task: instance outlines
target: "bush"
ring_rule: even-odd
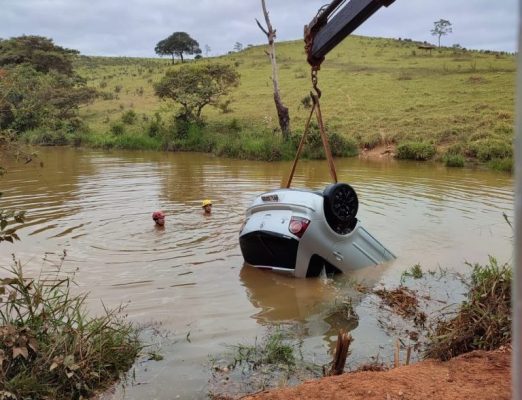
[[[485,266],[477,264],[472,266],[473,270],[470,278],[467,300],[463,302],[455,317],[448,321],[443,320],[439,322],[431,336],[425,353],[426,357],[446,360],[463,353],[479,349],[486,350],[492,350],[511,342],[511,287],[512,275],[511,266],[505,264],[500,266],[494,258],[490,257],[489,264]]]
[[[104,100],[111,100],[118,99],[118,96],[111,92],[106,92],[100,91],[102,92],[98,92],[99,97],[100,97]]]
[[[127,110],[123,115],[122,114],[121,121],[125,124],[131,125],[135,123],[137,119],[137,115],[135,111],[131,110]]]
[[[123,124],[118,122],[115,122],[117,123],[112,124],[110,128],[111,133],[116,136],[119,136],[124,134],[125,132],[125,128]]]
[[[322,140],[319,129],[316,123],[311,123],[310,127],[302,153],[302,158],[315,159],[325,159],[326,157]],[[358,144],[352,139],[346,138],[334,132],[327,134],[332,154],[335,157],[350,157],[358,154]],[[302,133],[291,135],[290,141],[296,151],[302,138]]]
[[[233,132],[239,132],[241,131],[241,127],[239,122],[238,119],[234,118],[228,125],[228,129]]]
[[[373,132],[367,134],[363,136],[361,135],[357,135],[357,138],[360,146],[367,149],[372,149],[376,147],[382,143],[383,139],[382,135],[378,132]]]
[[[358,146],[356,142],[352,139],[343,137],[335,132],[329,135],[329,142],[333,156],[340,157],[352,157],[358,155]]]
[[[468,155],[475,157],[479,159],[479,161],[486,162],[494,159],[511,158],[513,155],[513,148],[510,142],[506,142],[498,139],[486,138],[488,139],[480,139],[473,142],[469,144],[468,149]]]
[[[397,153],[396,158],[401,159],[419,160],[423,161],[431,159],[436,153],[436,148],[432,144],[423,142],[407,142],[397,145]]]
[[[94,318],[87,317],[85,309],[86,295],[74,296],[70,291],[71,280],[57,273],[54,279],[35,280],[26,278],[23,274],[21,264],[17,261],[7,272],[9,276],[0,281],[0,287],[3,299],[0,305],[0,359],[2,359],[2,373],[0,379],[1,394],[7,398],[32,399],[70,399],[89,398],[118,379],[120,375],[131,367],[141,348],[138,338],[137,330],[121,316],[121,308],[112,311],[107,310],[105,316]]]
[[[488,167],[494,170],[502,171],[511,173],[514,171],[514,167],[513,160],[510,156],[506,158],[500,159],[493,159],[488,162]]]
[[[463,156],[459,154],[450,154],[446,153],[443,157],[443,159],[442,159],[444,163],[447,167],[464,167],[465,163],[465,160]]]
[[[164,130],[164,126],[159,113],[156,113],[153,119],[149,122],[147,127],[146,130],[149,137],[156,137],[160,135]]]
[[[69,144],[72,138],[72,135],[64,129],[37,128],[33,130],[25,132],[23,135],[23,139],[28,143],[36,145],[49,146],[61,146]]]
[[[191,123],[185,114],[177,114],[174,118],[174,133],[175,131],[174,137],[178,139],[185,139],[188,135],[189,128],[191,124]]]
[[[158,150],[162,147],[160,141],[154,138],[141,134],[126,134],[120,135],[115,137],[113,141],[108,143],[109,147],[112,147],[120,149],[139,150]]]

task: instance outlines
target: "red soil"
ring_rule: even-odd
[[[263,392],[242,398],[242,400],[310,400],[326,399],[337,400],[392,400],[421,399],[460,400],[469,399],[478,400],[511,399],[511,349],[503,349],[489,352],[477,351],[459,356],[446,362],[428,360],[412,365],[400,367],[383,372],[357,372],[305,382],[299,386]]]

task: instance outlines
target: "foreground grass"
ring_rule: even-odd
[[[87,398],[114,382],[131,367],[141,347],[136,329],[120,315],[121,309],[107,310],[104,316],[90,319],[85,312],[85,295],[75,296],[70,291],[71,279],[56,276],[51,279],[30,280],[24,276],[20,263],[16,262],[13,267],[4,271],[10,276],[0,281],[0,397],[19,399],[74,399]]]
[[[322,109],[330,134],[335,133],[362,148],[371,148],[382,145],[404,145],[401,157],[418,159],[440,159],[449,166],[460,166],[473,162],[488,164],[493,168],[507,170],[512,169],[512,155],[515,59],[513,55],[502,53],[470,51],[448,48],[435,49],[431,54],[418,49],[416,43],[411,41],[351,36],[328,55],[319,75],[319,85],[323,92]],[[82,57],[77,67],[89,84],[102,92],[102,97],[82,110],[82,116],[96,134],[95,143],[104,142],[100,137],[114,135],[114,124],[121,124],[127,112],[133,111],[147,127],[135,130],[136,135],[148,135],[146,128],[154,125],[155,114],[167,123],[177,108],[174,104],[162,103],[154,96],[152,85],[172,66],[169,60],[118,58]],[[278,135],[278,125],[270,81],[270,65],[264,53],[264,46],[255,46],[219,59],[237,65],[241,76],[241,84],[219,108],[206,107],[203,112],[210,131],[216,126],[238,125],[241,142],[250,140],[249,133],[255,132],[257,138]],[[293,132],[298,135],[302,131],[308,112],[306,98],[310,89],[309,68],[305,60],[302,41],[278,43],[278,61],[283,102],[289,107]],[[220,150],[223,155],[245,154],[246,150],[237,145],[232,131],[228,150]],[[265,159],[266,148],[259,144],[249,145],[258,159]],[[139,146],[139,140],[119,141],[107,138],[117,146]],[[193,150],[186,142],[182,148]],[[151,148],[146,140],[143,148]],[[134,129],[127,125],[127,132]],[[253,158],[248,154],[243,158]]]
[[[477,264],[473,265],[467,298],[453,318],[439,322],[431,336],[425,353],[427,357],[446,360],[463,353],[479,349],[486,350],[492,350],[511,342],[511,292],[512,270],[508,264],[500,265],[491,256],[489,264],[484,266]]]

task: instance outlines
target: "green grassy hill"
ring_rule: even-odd
[[[509,164],[512,154],[514,97],[516,60],[513,55],[503,53],[470,51],[449,48],[435,49],[431,52],[419,49],[417,43],[410,41],[351,36],[328,55],[319,73],[319,86],[322,91],[321,106],[329,133],[336,133],[361,148],[389,144],[396,145],[398,157],[423,159],[432,157],[429,150],[425,158],[421,150],[433,146],[438,150],[436,156],[451,164],[451,157],[473,160],[485,162],[504,160]],[[137,140],[140,135],[147,137],[146,128],[154,121],[168,124],[177,106],[161,102],[154,96],[152,85],[161,78],[167,69],[179,67],[166,59],[148,59],[81,57],[77,68],[90,85],[103,92],[103,96],[81,111],[93,134],[88,141],[93,144],[122,147],[155,147],[157,142],[149,139]],[[228,130],[246,133],[244,137],[277,136],[278,122],[272,95],[271,66],[262,46],[255,46],[227,56],[199,60],[194,62],[222,61],[236,64],[241,75],[241,85],[232,92],[228,113],[213,107],[204,108],[203,115],[207,124],[203,131],[213,131],[226,136]],[[289,107],[292,131],[300,134],[309,112],[302,102],[311,89],[310,69],[306,61],[302,41],[276,43],[282,101]],[[195,150],[215,151],[216,144],[209,138],[202,146],[195,146]],[[130,123],[122,123],[121,118],[132,109]],[[252,151],[267,151],[265,144],[253,146]],[[288,158],[294,149],[271,158]],[[113,140],[109,138],[122,134],[123,129],[127,139]],[[118,124],[124,128],[113,128]],[[217,153],[227,154],[226,150]]]

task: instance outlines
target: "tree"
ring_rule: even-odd
[[[239,75],[234,67],[228,64],[212,63],[207,64],[190,64],[182,66],[178,69],[167,71],[165,75],[154,87],[156,95],[162,99],[170,99],[180,104],[183,109],[181,116],[190,121],[195,121],[200,120],[202,108],[208,105],[217,105],[218,98],[229,93],[232,88],[238,86],[239,82]]]
[[[211,51],[211,49],[209,45],[207,44],[204,46],[205,50],[205,56],[208,57],[208,56]]]
[[[234,51],[238,52],[242,50],[243,48],[243,44],[239,42],[235,42],[235,44],[233,48]]]
[[[48,73],[53,70],[61,74],[69,76],[73,76],[73,60],[80,53],[76,50],[68,49],[55,45],[51,39],[39,36],[24,36],[16,37],[6,40],[0,40],[0,66],[16,65],[23,64],[31,64],[36,71],[44,73]]]
[[[11,130],[17,133],[44,126],[53,129],[59,129],[70,123],[77,114],[79,106],[93,100],[96,95],[96,89],[85,87],[85,81],[73,72],[73,57],[79,52],[60,47],[53,44],[51,39],[37,36],[24,36],[0,41],[0,130]],[[77,125],[78,120],[74,120],[73,125]]]
[[[174,63],[174,56],[180,57],[182,64],[184,60],[183,55],[201,54],[201,50],[198,42],[190,37],[187,33],[183,32],[176,32],[156,44],[155,51],[159,56],[168,55],[172,55],[172,63]]]
[[[290,136],[290,123],[289,110],[282,102],[279,91],[279,87],[277,71],[277,67],[274,41],[276,36],[276,31],[272,26],[266,8],[265,1],[261,0],[265,21],[267,25],[267,29],[266,30],[256,18],[257,26],[264,32],[268,39],[269,49],[266,53],[271,61],[272,69],[272,77],[275,104],[278,115],[279,123],[284,140],[288,140]]]
[[[444,19],[440,19],[440,20],[434,22],[434,27],[431,31],[432,36],[438,36],[438,47],[440,47],[440,42],[441,36],[446,35],[449,33],[452,33],[452,25],[450,21]]]

